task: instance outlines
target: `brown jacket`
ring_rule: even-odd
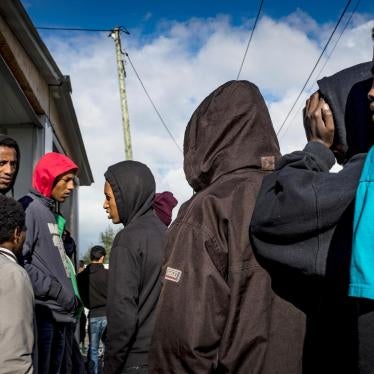
[[[278,144],[264,100],[256,86],[246,81],[231,81],[218,88],[203,101],[192,116],[185,133],[184,148],[185,159],[184,166],[186,177],[196,194],[182,206],[168,234],[163,275],[163,286],[158,306],[155,328],[150,353],[150,373],[182,373],[288,374],[301,373],[302,343],[304,336],[304,318],[301,312],[273,293],[269,275],[257,262],[250,244],[248,230],[255,201],[262,179],[274,166],[274,161],[280,157]]]

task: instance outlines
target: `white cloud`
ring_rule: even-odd
[[[124,36],[123,43],[161,114],[181,147],[185,127],[192,113],[201,100],[220,84],[236,77],[249,35],[246,23],[241,27],[231,26],[229,17],[220,16],[209,19],[192,19],[183,23],[163,22],[156,37],[145,42],[141,34]],[[84,34],[79,36],[50,38],[46,41],[62,71],[71,76],[74,102],[88,156],[95,179],[94,186],[81,188],[80,195],[80,249],[82,253],[92,244],[97,243],[100,234],[108,225],[105,213],[102,208],[104,173],[109,165],[124,159],[123,140],[115,59],[113,41],[104,34],[93,36]],[[255,33],[241,76],[257,84],[267,99],[275,128],[279,127],[298,94],[320,53],[320,48],[325,42],[330,25],[320,25],[303,13],[299,11],[279,21],[266,17],[261,18]],[[170,139],[145,95],[131,67],[127,64],[127,89],[134,158],[148,164],[154,172],[159,190],[170,189],[181,203],[191,196],[191,190],[184,178],[182,154]],[[374,22],[368,22],[366,16],[355,16],[354,22],[355,27],[346,31],[322,74],[329,74],[347,66],[371,59],[372,50],[369,30]],[[297,106],[297,116],[291,115],[280,138],[283,152],[288,152],[303,146],[305,142],[301,116],[303,98]]]

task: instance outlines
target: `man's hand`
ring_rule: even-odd
[[[305,130],[308,141],[317,141],[323,144],[328,148],[332,147],[334,136],[334,132],[335,128],[332,113],[327,103],[319,96],[319,92],[316,92],[306,101],[306,105],[303,111],[304,125]]]

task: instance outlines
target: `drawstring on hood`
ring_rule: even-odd
[[[128,225],[132,221],[148,212],[152,208],[152,204],[155,196],[155,181],[152,173],[146,165],[136,161],[127,160],[120,162],[109,167],[104,175],[111,187],[113,191],[120,219],[124,226]]]
[[[78,166],[68,157],[59,153],[51,152],[46,154],[40,159],[35,167],[33,174],[32,187],[38,192],[42,195],[50,198],[54,184],[56,178],[62,174],[66,173],[70,171],[74,172],[78,170]]]
[[[184,140],[184,170],[188,182],[196,192],[202,190],[223,175],[244,168],[253,168],[269,170],[274,169],[274,164],[280,156],[278,140],[274,131],[268,110],[260,91],[253,83],[246,81],[229,81],[216,89],[200,104],[193,114],[186,128]]]
[[[6,189],[5,190],[1,190],[0,193],[4,194],[11,190],[13,191],[14,184],[16,180],[19,169],[20,163],[20,152],[19,147],[16,141],[7,135],[1,135],[0,133],[0,146],[3,146],[13,148],[16,150],[17,160],[16,168],[11,185]]]

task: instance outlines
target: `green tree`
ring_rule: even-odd
[[[104,247],[106,251],[106,255],[104,263],[108,263],[109,261],[109,257],[112,245],[114,238],[118,231],[114,230],[112,226],[108,225],[108,226],[104,231],[100,233],[100,240],[99,238],[100,244]],[[89,264],[90,262],[90,249],[94,244],[92,244],[91,247],[87,250],[82,258],[85,264]]]
[[[85,253],[82,259],[86,265],[90,263],[90,250],[88,249]]]
[[[111,249],[114,238],[117,233],[117,231],[113,229],[114,228],[108,225],[108,226],[105,231],[101,232],[100,235],[100,241],[102,245],[103,245],[105,249],[107,254],[105,259],[105,263],[108,263]]]

